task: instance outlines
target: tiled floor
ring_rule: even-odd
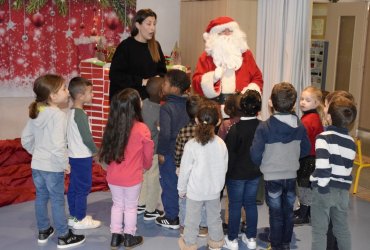
[[[36,239],[37,231],[35,223],[34,208],[34,202],[28,202],[0,208],[0,249],[3,250],[56,250],[56,235],[45,245],[39,246]],[[111,201],[110,192],[97,192],[89,195],[88,203],[88,212],[95,218],[102,220],[103,226],[97,229],[89,230],[80,230],[80,232],[86,234],[87,238],[86,242],[82,245],[72,249],[99,250],[110,249],[110,234],[109,229]],[[352,250],[359,250],[369,249],[370,239],[369,235],[370,227],[370,203],[362,200],[355,197],[351,197],[350,205],[349,220],[352,236]],[[144,236],[144,244],[134,249],[143,250],[157,250],[178,249],[177,242],[179,234],[177,230],[164,229],[154,224],[154,222],[144,222],[142,216],[138,217],[138,229],[137,234]],[[295,227],[291,249],[296,249],[309,250],[311,242],[311,226],[306,226]],[[268,226],[267,206],[263,205],[259,207],[259,219],[258,226],[260,232],[263,227]],[[199,249],[206,250],[206,239],[199,238]],[[258,249],[265,249],[268,245],[258,241]],[[240,250],[246,250],[248,248],[239,240]]]

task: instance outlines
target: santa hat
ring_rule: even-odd
[[[203,35],[204,38],[206,39],[210,33],[211,34],[220,33],[226,29],[230,29],[232,31],[236,29],[239,29],[239,25],[231,18],[227,16],[221,16],[223,17],[219,17],[211,21],[210,22],[206,29],[206,31]]]

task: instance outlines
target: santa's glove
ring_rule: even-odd
[[[215,82],[219,81],[223,75],[224,71],[225,70],[221,67],[217,67],[214,72],[214,80],[213,78],[214,82]]]

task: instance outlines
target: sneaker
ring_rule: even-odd
[[[146,206],[147,205],[138,205],[137,212],[137,214],[141,214],[145,212]]]
[[[73,216],[69,216],[68,219],[68,226],[73,227],[76,222],[78,222],[77,218],[76,218]]]
[[[67,248],[76,246],[81,244],[85,242],[85,236],[83,235],[78,235],[74,234],[72,230],[70,228],[66,236],[62,237],[58,237],[58,241],[57,248]]]
[[[154,220],[158,217],[163,216],[164,212],[157,209],[155,209],[154,212],[150,212],[146,211],[144,213],[144,220],[148,221],[153,220]]]
[[[54,235],[54,231],[53,227],[50,226],[48,229],[44,230],[40,230],[38,236],[38,243],[42,244],[47,242],[49,238],[53,235]]]
[[[111,249],[118,249],[120,246],[124,241],[124,236],[121,234],[116,233],[112,233],[111,244]]]
[[[180,228],[179,221],[179,217],[173,220],[168,219],[164,216],[163,216],[155,218],[155,222],[156,224],[166,228],[174,229],[178,229]]]
[[[129,249],[133,248],[142,244],[143,244],[143,237],[141,236],[134,236],[130,234],[124,234],[123,239],[124,237],[124,245],[126,250]]]
[[[99,227],[101,225],[101,221],[92,219],[92,217],[90,216],[86,216],[85,218],[80,221],[75,222],[73,226],[73,229],[93,229]]]
[[[208,227],[204,227],[200,226],[199,227],[198,237],[207,237],[208,233]]]
[[[247,238],[245,234],[243,234],[242,237],[242,241],[247,245],[248,249],[256,249],[257,245],[256,240],[255,238]]]
[[[231,239],[230,241],[227,235],[225,235],[225,242],[223,247],[227,249],[233,250],[237,250],[239,249],[238,244],[238,240],[237,238],[231,241]]]

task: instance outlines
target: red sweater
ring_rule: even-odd
[[[135,122],[131,131],[129,138],[128,143],[125,150],[125,159],[121,163],[113,162],[110,163],[107,169],[107,180],[109,184],[120,186],[128,187],[136,185],[143,181],[143,170],[151,168],[154,148],[154,143],[151,139],[150,131],[144,123],[140,122]]]
[[[311,147],[309,155],[311,156],[315,156],[315,144],[316,136],[323,132],[323,126],[319,115],[316,110],[312,110],[305,112],[303,116],[301,117],[301,121],[306,129],[309,140],[311,144]]]

